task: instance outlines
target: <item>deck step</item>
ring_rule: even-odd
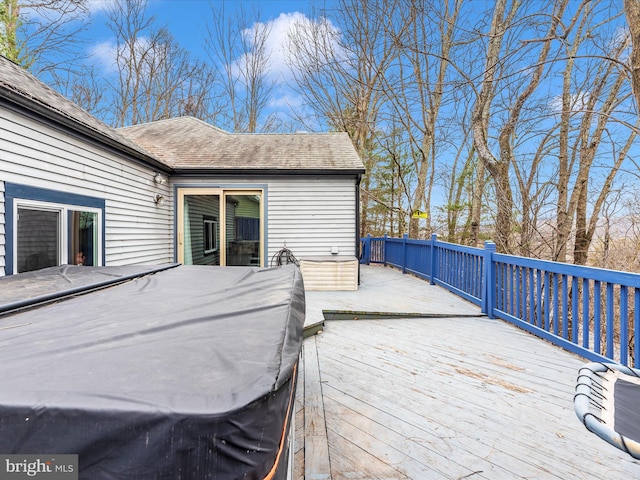
[[[333,320],[381,320],[392,319],[429,318],[449,318],[486,317],[484,313],[472,314],[444,313],[427,313],[405,312],[389,312],[367,311],[333,310],[323,310],[324,319],[328,321]]]
[[[325,325],[324,321],[320,321],[305,325],[303,331],[303,337],[306,338],[315,335],[324,329],[324,325]]]

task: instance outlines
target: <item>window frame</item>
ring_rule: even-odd
[[[97,241],[96,250],[97,266],[105,265],[105,200],[100,198],[10,183],[5,183],[6,227],[6,258],[5,274],[9,275],[18,273],[17,259],[18,241],[17,229],[18,213],[18,208],[27,208],[46,211],[59,211],[59,229],[58,264],[61,265],[70,263],[69,254],[69,221],[71,211],[84,211],[97,214]]]
[[[14,220],[13,231],[16,232],[14,236],[13,261],[13,265],[15,265],[15,273],[20,273],[18,266],[19,242],[18,227],[20,210],[28,210],[42,212],[55,213],[57,216],[56,228],[58,232],[55,233],[57,246],[55,254],[55,264],[64,264],[66,254],[63,247],[69,234],[65,230],[64,222],[63,218],[64,214],[64,210],[59,206],[47,204],[43,202],[38,202],[26,201],[18,199],[14,199],[14,209],[16,213]]]
[[[203,253],[206,255],[214,253],[218,251],[220,247],[219,230],[219,221],[215,217],[211,217],[203,216],[203,228],[204,248]],[[211,239],[212,244],[210,249],[207,248],[207,238]]]

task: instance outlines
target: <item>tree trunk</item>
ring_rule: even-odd
[[[474,145],[478,157],[494,180],[496,195],[497,210],[495,228],[495,240],[497,251],[505,253],[510,253],[509,240],[512,226],[511,222],[513,205],[512,194],[509,179],[509,164],[499,160],[494,156],[489,147],[489,124],[491,104],[495,94],[496,84],[496,77],[502,43],[510,18],[517,8],[517,1],[511,5],[511,10],[505,19],[506,5],[506,0],[496,0],[492,22],[488,36],[489,37],[486,57],[485,70],[481,89],[478,95],[472,118],[472,126]]]
[[[624,9],[631,36],[632,49],[630,57],[632,84],[633,90],[636,100],[636,107],[640,115],[640,0],[624,0]]]
[[[481,216],[483,200],[483,196],[485,189],[485,170],[483,162],[478,162],[476,168],[475,181],[473,187],[473,194],[471,204],[470,240],[469,242],[470,246],[481,247],[480,232]]]

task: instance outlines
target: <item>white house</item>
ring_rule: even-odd
[[[189,116],[120,129],[110,128],[5,58],[0,56],[0,276],[61,264],[111,265],[158,264],[177,261],[186,264],[237,265],[269,265],[274,256],[285,247],[300,261],[355,260],[358,247],[359,181],[365,169],[346,133],[230,134]]]

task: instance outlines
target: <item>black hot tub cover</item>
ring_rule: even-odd
[[[295,371],[302,343],[304,318],[304,293],[300,272],[294,265],[270,269],[197,266],[181,266],[143,275],[115,285],[55,303],[0,316],[0,453],[79,454],[80,478],[103,479],[204,479],[263,478],[273,474],[284,456],[282,452],[295,391]],[[82,267],[95,276],[96,268]]]

